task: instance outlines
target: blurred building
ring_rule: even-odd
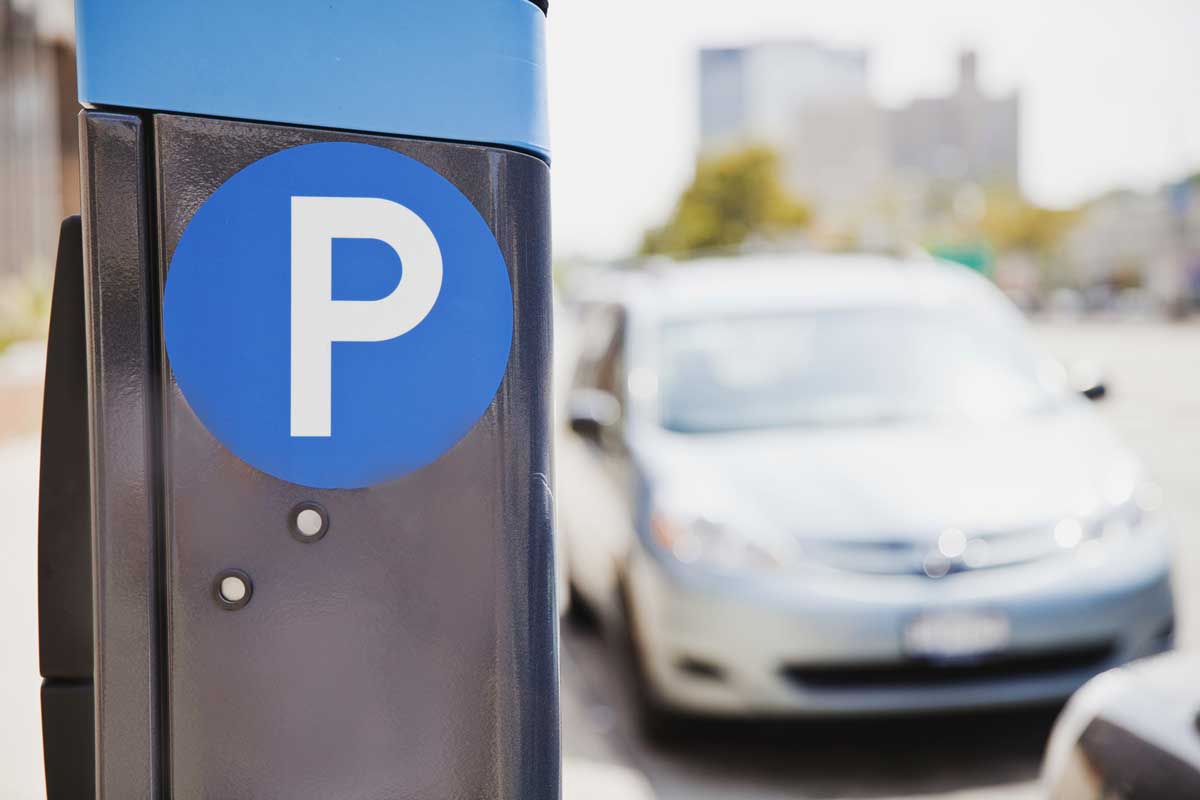
[[[700,130],[702,150],[726,149],[750,142],[782,146],[795,135],[797,113],[817,102],[868,98],[867,75],[867,56],[865,51],[832,49],[808,40],[759,43],[737,48],[705,48],[700,51]]]
[[[0,277],[31,272],[48,276],[53,263],[59,221],[79,209],[79,181],[76,118],[77,110],[72,7],[71,0],[0,0]]]
[[[769,144],[781,157],[787,183],[800,195],[828,210],[840,208],[874,190],[887,175],[888,147],[883,113],[870,97],[867,72],[868,56],[864,50],[830,48],[807,40],[757,43],[737,48],[703,49],[700,53],[700,139],[702,152],[710,153],[752,144]]]
[[[977,55],[969,51],[960,55],[957,87],[946,97],[920,98],[890,112],[891,157],[894,168],[902,174],[960,182],[1014,186],[1019,185],[1019,142],[1020,102],[1016,92],[994,98],[983,94],[977,82]]]
[[[847,96],[816,100],[796,110],[792,118],[793,127],[790,136],[775,146],[782,159],[785,182],[799,195],[815,205],[826,223],[838,228],[844,228],[870,215],[868,210],[894,184],[887,113],[867,96]]]
[[[1065,236],[1064,255],[1074,283],[1082,287],[1106,286],[1116,290],[1136,288],[1145,289],[1156,301],[1174,303],[1200,301],[1200,181],[1192,179],[1151,192],[1118,191],[1103,195],[1087,205],[1080,220]]]
[[[961,183],[1019,185],[1019,95],[988,96],[979,88],[975,53],[960,55],[958,85],[945,97],[919,98],[898,109],[884,108],[870,95],[867,75],[868,57],[866,51],[833,49],[807,41],[756,43],[740,48],[704,49],[700,51],[700,144],[702,154],[762,142],[775,148],[783,160],[784,178],[797,194],[816,205],[822,217],[842,227],[851,220],[864,225],[881,205],[910,205],[911,198],[922,198],[931,184]]]

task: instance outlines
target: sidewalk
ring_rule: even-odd
[[[573,663],[570,651],[563,647],[560,651],[561,688],[560,695],[563,752],[563,800],[654,800],[655,795],[649,781],[641,772],[626,766],[629,759],[617,751],[617,740],[612,734],[615,716],[611,707],[588,690],[582,671]]]
[[[0,443],[0,506],[3,510],[4,529],[0,536],[0,584],[5,587],[8,599],[0,612],[0,629],[4,643],[0,650],[0,710],[5,723],[0,728],[0,796],[9,800],[44,800],[45,793],[42,763],[37,645],[37,506],[38,440],[36,435],[27,434]]]

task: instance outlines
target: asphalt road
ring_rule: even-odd
[[[669,746],[653,745],[640,736],[635,726],[628,673],[623,655],[594,630],[565,626],[562,641],[564,748],[567,755],[609,760],[644,773],[659,800],[720,798],[724,799],[934,797],[978,800],[1035,798],[1043,744],[1058,709],[929,718],[774,724],[722,724],[698,726]],[[1179,597],[1180,646],[1200,645],[1200,325],[1088,322],[1037,326],[1037,334],[1051,351],[1065,360],[1091,359],[1105,368],[1111,395],[1098,406],[1130,447],[1139,453],[1166,492],[1178,542],[1176,581]]]

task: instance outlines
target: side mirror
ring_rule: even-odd
[[[611,393],[597,389],[579,389],[571,394],[568,410],[570,429],[582,438],[592,441],[599,441],[604,430],[611,427],[619,420],[621,411],[619,401]]]
[[[1071,364],[1068,368],[1068,374],[1071,387],[1090,401],[1098,401],[1106,397],[1108,392],[1107,382],[1100,367],[1093,362],[1082,361]]]
[[[1096,401],[1103,399],[1107,394],[1107,385],[1103,382],[1097,382],[1080,390],[1082,395],[1089,400]]]

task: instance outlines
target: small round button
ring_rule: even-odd
[[[239,570],[231,570],[222,571],[214,581],[214,593],[217,600],[223,607],[229,610],[236,610],[242,608],[250,601],[253,591],[252,582],[247,574]]]
[[[291,511],[289,528],[292,536],[299,541],[308,543],[316,541],[322,538],[328,530],[329,520],[328,514],[320,504],[309,501],[298,504]]]
[[[310,508],[306,508],[297,515],[297,528],[302,535],[309,536],[313,536],[320,532],[324,522],[319,512]]]
[[[222,579],[220,589],[222,597],[226,602],[233,603],[241,602],[245,597],[247,593],[247,588],[245,583],[239,578],[235,576],[230,576]]]

